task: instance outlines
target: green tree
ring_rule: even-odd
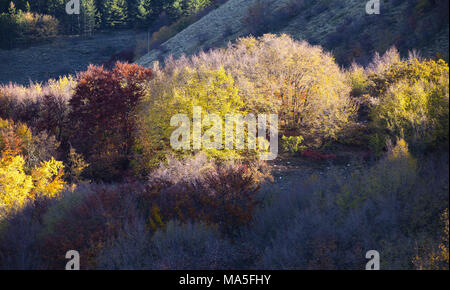
[[[129,23],[133,25],[138,27],[142,27],[146,24],[147,24],[148,17],[150,13],[152,10],[152,5],[151,0],[130,0],[132,1],[128,1],[128,11]]]
[[[94,0],[83,0],[81,3],[81,8],[83,27],[83,33],[86,34],[91,35],[94,30],[98,27],[98,21],[99,15],[97,10],[96,5]]]
[[[128,23],[128,8],[126,0],[105,0],[103,6],[103,20],[105,26],[114,28],[121,27],[125,27]]]

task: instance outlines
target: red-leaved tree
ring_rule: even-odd
[[[75,93],[70,101],[71,111],[69,118],[73,129],[70,142],[78,151],[84,154],[90,164],[88,172],[92,177],[107,180],[117,179],[127,169],[129,157],[133,143],[133,133],[135,126],[135,109],[138,102],[145,92],[144,88],[146,80],[150,79],[152,75],[152,70],[137,65],[117,62],[115,68],[111,71],[107,71],[101,66],[90,66],[87,71],[80,74]]]

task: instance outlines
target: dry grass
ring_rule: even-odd
[[[118,31],[105,34],[97,34],[91,38],[69,37],[62,37],[55,40],[51,43],[31,47],[24,49],[0,50],[0,83],[6,84],[10,82],[14,82],[25,85],[29,84],[30,80],[34,82],[45,82],[49,79],[86,70],[89,64],[100,64],[109,60],[112,55],[123,50],[134,47],[139,42],[145,41],[147,34],[137,33],[133,31]]]
[[[303,7],[294,12],[288,9],[288,13],[298,14],[288,19],[281,14],[274,17],[281,20],[275,27],[270,27],[270,33],[285,33],[298,40],[303,40],[324,46],[333,52],[340,63],[350,64],[353,58],[363,63],[367,63],[375,51],[382,53],[394,45],[403,44],[403,53],[407,54],[407,50],[419,49],[423,56],[434,56],[436,52],[440,52],[448,58],[448,26],[438,32],[432,32],[427,27],[427,23],[437,17],[430,13],[415,15],[408,9],[409,1],[396,1],[396,3],[382,3],[381,15],[367,15],[365,11],[366,1],[356,0],[337,1],[320,0],[316,1],[306,1]],[[190,55],[214,47],[225,47],[228,42],[249,34],[251,30],[245,25],[243,19],[247,16],[248,8],[255,4],[259,0],[230,0],[164,43],[160,49],[155,49],[137,61],[140,65],[151,66],[152,62],[162,59],[170,55],[178,57],[184,54]],[[404,34],[408,28],[411,17],[416,17],[431,35],[424,38],[421,31]],[[299,2],[298,0],[263,0],[273,14],[277,9],[290,3]],[[364,51],[363,56],[358,60],[358,52],[353,53],[360,45]],[[335,33],[340,40],[335,43],[330,43],[330,37]],[[370,44],[366,43],[370,35]]]

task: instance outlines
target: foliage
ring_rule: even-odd
[[[69,108],[69,100],[72,96],[76,81],[72,76],[64,76],[56,80],[51,78],[46,84],[36,83],[32,83],[28,86],[23,86],[11,83],[7,85],[0,86],[0,117],[24,123],[33,128],[37,128],[40,131],[45,131],[58,137],[58,139],[62,138],[65,134],[64,129],[66,125]]]
[[[159,71],[151,81],[149,85],[149,91],[139,106],[138,123],[140,127],[136,149],[140,155],[138,160],[134,162],[135,168],[140,172],[156,167],[163,158],[164,154],[172,151],[169,142],[174,129],[170,124],[171,117],[180,114],[186,114],[192,125],[193,115],[193,106],[201,106],[203,121],[206,113],[215,114],[224,122],[226,114],[235,115],[239,114],[247,115],[243,108],[243,102],[239,94],[232,76],[223,69],[211,70],[201,67],[197,69],[183,68],[175,70]],[[225,158],[237,155],[234,150],[203,149],[200,149],[211,155]],[[201,136],[209,127],[203,123]],[[190,152],[193,150],[184,150]]]
[[[41,14],[29,12],[24,12],[20,10],[10,9],[10,13],[0,13],[0,38],[1,48],[5,48],[9,49],[15,46],[29,42],[34,42],[46,40],[55,37],[59,31],[59,21],[51,15]]]
[[[131,64],[117,63],[115,68],[111,71],[106,71],[102,67],[90,66],[88,70],[81,74],[74,95],[70,100],[71,112],[69,118],[72,123],[72,130],[77,133],[72,135],[71,144],[87,158],[87,162],[91,164],[89,168],[90,174],[105,179],[110,179],[118,178],[123,171],[127,169],[127,159],[130,155],[133,144],[133,131],[135,127],[135,108],[144,91],[143,87],[145,83],[152,75],[151,70]]]
[[[308,177],[300,177],[287,188],[269,195],[268,203],[256,213],[251,224],[242,237],[243,248],[247,250],[245,265],[253,264],[257,269],[363,269],[366,262],[363,255],[369,250],[376,249],[382,254],[381,269],[413,269],[412,261],[417,245],[428,247],[436,235],[442,230],[439,220],[441,213],[448,204],[448,156],[437,155],[433,158],[417,161],[408,153],[404,142],[399,143],[388,156],[371,166],[354,163],[347,168],[331,168],[322,175],[315,173]]]
[[[14,131],[9,131],[9,138],[5,138],[5,133],[0,141],[2,141],[0,168],[0,219],[4,218],[12,212],[19,210],[29,201],[40,198],[47,197],[54,197],[58,195],[64,187],[65,183],[62,179],[63,173],[63,166],[62,162],[54,160],[52,156],[51,160],[41,162],[41,164],[32,168],[27,167],[26,160],[27,156],[20,155],[22,152],[23,141],[16,135]],[[0,119],[1,123],[5,124],[5,120]],[[29,132],[28,138],[33,138]],[[27,128],[23,126],[19,128]]]
[[[90,165],[86,162],[81,154],[77,153],[73,147],[70,147],[69,153],[68,156],[68,161],[67,168],[68,170],[67,175],[69,179],[70,180],[75,183],[79,183],[82,179],[81,176],[85,168],[89,166]]]
[[[351,94],[354,96],[360,96],[367,92],[368,86],[369,86],[369,82],[366,70],[361,66],[355,63],[354,62],[348,71],[349,78],[351,83],[352,90]]]
[[[85,0],[81,1],[81,9],[80,13],[82,16],[82,21],[83,21],[82,25],[83,29],[82,33],[88,35],[92,35],[93,32],[98,28],[99,24],[99,16],[100,16],[94,0]]]
[[[119,27],[123,27],[127,25],[128,13],[128,9],[127,4],[125,0],[105,0],[103,4],[102,10],[103,22],[106,23],[110,27],[114,28]]]
[[[441,242],[437,248],[425,254],[428,256],[422,256],[416,255],[413,262],[416,268],[420,270],[449,270],[449,223],[448,208],[441,214],[441,220],[444,225]]]
[[[26,149],[32,141],[32,135],[30,129],[25,125],[20,123],[16,124],[10,120],[5,120],[0,118],[0,134],[1,132],[0,141],[0,152],[6,154],[10,154],[15,155],[21,153],[26,155]]]
[[[112,238],[128,220],[133,220],[137,215],[133,198],[133,187],[124,185],[118,186],[108,186],[95,185],[91,186],[81,186],[73,192],[66,192],[62,202],[55,200],[50,206],[43,218],[44,229],[41,233],[40,240],[40,254],[45,267],[49,269],[63,269],[66,261],[61,253],[65,253],[71,249],[77,249],[84,258],[81,265],[82,269],[91,269],[96,266],[96,258],[108,239]]]
[[[1,200],[0,207],[0,217],[2,218],[12,210],[22,207],[26,202],[33,187],[32,177],[28,175],[24,172],[24,166],[25,162],[22,156],[2,156],[0,163],[0,196]]]
[[[303,145],[299,145],[303,142],[304,138],[301,136],[291,136],[287,137],[283,135],[282,138],[282,145],[283,151],[292,153],[293,154],[297,153],[307,148]]]
[[[37,240],[37,235],[42,227],[39,221],[39,215],[35,205],[37,203],[28,203],[18,214],[10,215],[0,222],[0,269],[5,270],[11,269],[16,270],[25,270],[42,269],[42,262],[39,258],[39,244]]]
[[[124,225],[116,237],[112,238],[106,242],[105,247],[102,249],[97,258],[97,269],[118,270],[147,270],[152,268],[153,258],[150,249],[150,242],[151,234],[148,230],[146,223],[140,217]]]
[[[402,59],[394,47],[382,56],[376,55],[366,69],[356,64],[346,71],[340,69],[332,56],[318,47],[295,41],[287,36],[265,35],[259,38],[243,38],[223,49],[217,49],[188,58],[167,59],[164,68],[155,63],[154,70],[120,62],[110,70],[95,65],[75,78],[65,77],[44,84],[32,83],[27,87],[12,84],[0,86],[0,268],[29,269],[64,269],[66,250],[77,249],[82,254],[82,269],[226,269],[230,268],[305,269],[363,269],[364,253],[371,248],[382,252],[382,269],[448,269],[448,208],[448,161],[448,108],[448,65],[442,60]],[[328,168],[317,162],[312,175],[303,172],[287,183],[263,183],[270,178],[268,164],[255,162],[253,153],[222,150],[175,150],[170,147],[171,116],[184,113],[192,124],[193,106],[201,106],[203,114],[215,113],[223,120],[227,114],[276,113],[280,116],[280,128],[291,137],[282,136],[282,149],[316,161],[328,161]],[[147,23],[166,10],[174,24],[154,35],[160,43],[196,17],[195,13],[211,1],[155,1],[109,1],[111,10],[105,14],[104,6],[98,13],[111,18],[101,25],[131,26],[129,16],[138,14],[140,21]],[[369,141],[381,158],[371,163],[350,162],[344,166],[332,166],[338,152],[325,151],[323,144],[341,145],[333,142],[362,146],[351,138],[354,127],[364,134],[370,129]],[[19,14],[34,21],[33,12],[16,12],[12,7],[3,20]],[[58,15],[64,1],[54,0],[46,9]],[[301,10],[307,2],[292,0],[289,4]],[[420,12],[431,8],[426,0],[416,7]],[[95,181],[120,181],[126,178],[128,183],[96,184]],[[129,178],[133,168],[142,183]],[[74,185],[67,189],[63,177]],[[439,221],[440,215],[444,223],[444,234]]]
[[[318,47],[294,40],[287,35],[265,35],[258,39],[251,37],[239,39],[237,43],[225,49],[219,49],[200,54],[189,59],[183,58],[166,62],[166,70],[185,67],[196,68],[205,66],[212,70],[222,67],[232,75],[247,110],[254,113],[277,113],[279,117],[281,130],[291,130],[296,134],[303,136],[307,145],[320,146],[325,142],[331,140],[336,140],[346,127],[353,123],[356,111],[356,106],[349,97],[350,87],[345,75],[334,62],[333,57]]]
[[[372,84],[369,90],[375,99],[370,115],[375,133],[384,138],[404,138],[416,149],[424,149],[448,144],[448,118],[449,104],[448,65],[442,60],[437,61],[431,60],[420,61],[416,59],[403,61],[393,65],[383,73],[372,75],[371,80]]]
[[[65,183],[62,178],[63,176],[63,164],[61,161],[57,161],[52,158],[52,159],[46,162],[42,162],[40,167],[36,167],[32,172],[32,177],[34,185],[32,192],[32,197],[56,197],[61,191],[64,187]]]
[[[166,270],[199,269],[226,269],[231,266],[230,263],[233,254],[227,255],[223,255],[232,248],[228,241],[220,238],[220,234],[212,228],[202,223],[193,223],[181,224],[177,222],[169,221],[165,228],[157,231],[151,239],[151,252],[153,252],[152,269]]]
[[[160,270],[175,269],[224,269],[229,268],[232,254],[228,251],[233,249],[228,241],[222,239],[217,231],[203,223],[193,223],[189,222],[185,224],[170,220],[164,228],[157,231],[154,235],[150,237],[141,222],[137,222],[130,226],[125,227],[127,231],[123,231],[118,238],[113,240],[104,248],[99,257],[99,269],[156,269]],[[224,251],[230,253],[229,255],[223,255]]]
[[[255,195],[259,188],[259,184],[269,177],[262,167],[256,167],[233,163],[217,165],[204,156],[200,155],[191,160],[187,159],[182,161],[170,160],[167,166],[162,165],[150,178],[147,189],[142,195],[140,204],[151,210],[145,213],[146,218],[150,223],[151,228],[155,230],[170,220],[177,219],[183,222],[192,221],[201,221],[211,224],[218,225],[223,232],[231,234],[239,227],[249,223],[257,202]]]

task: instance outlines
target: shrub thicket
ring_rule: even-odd
[[[296,41],[286,35],[277,36],[273,35],[265,35],[257,39],[252,37],[239,39],[237,43],[225,49],[219,49],[197,55],[189,59],[183,58],[167,61],[165,70],[171,71],[181,67],[200,67],[205,66],[211,69],[216,69],[222,67],[232,75],[247,110],[254,113],[269,112],[278,113],[280,121],[280,129],[290,129],[304,137],[306,142],[316,146],[330,140],[335,140],[346,127],[354,121],[356,108],[349,96],[351,88],[344,73],[339,68],[330,54],[326,53],[319,47]]]
[[[449,72],[448,65],[442,60],[437,61],[431,60],[420,61],[416,58],[395,63],[385,70],[374,74],[370,78],[372,84],[369,88],[370,95],[375,98],[370,114],[373,126],[382,146],[387,138],[404,138],[415,149],[423,150],[431,147],[448,146],[449,100]]]
[[[77,77],[49,81],[46,85],[34,84],[27,88],[11,84],[0,87],[0,268],[35,269],[64,269],[66,250],[80,250],[83,269],[193,269],[262,268],[277,269],[362,269],[367,261],[364,257],[365,251],[375,249],[382,254],[381,269],[442,268],[448,267],[448,239],[441,239],[442,229],[439,218],[448,206],[448,153],[440,147],[448,143],[448,65],[442,61],[410,59],[402,61],[394,48],[365,68],[354,66],[345,73],[335,64],[332,56],[315,47],[294,41],[287,36],[266,35],[260,38],[244,38],[227,48],[199,54],[190,58],[168,59],[164,68],[147,69],[134,65],[118,63],[111,71],[93,66]],[[201,106],[204,113],[215,113],[222,119],[226,114],[275,113],[280,115],[280,127],[288,137],[282,138],[284,150],[312,159],[334,161],[338,152],[321,153],[322,145],[337,141],[352,145],[368,145],[348,132],[357,127],[363,135],[370,129],[372,142],[388,152],[370,164],[353,161],[346,166],[312,169],[312,176],[299,170],[291,173],[300,175],[269,185],[262,182],[269,178],[267,165],[255,162],[251,154],[215,150],[193,155],[195,150],[177,151],[170,148],[170,120],[173,115],[183,113],[191,120],[194,105]],[[82,178],[111,181],[129,177],[130,162],[141,182],[131,179],[121,184],[83,184]],[[64,189],[63,164],[54,158],[65,161],[68,181],[80,184]],[[356,103],[364,104],[358,113]],[[443,232],[448,236],[448,222]],[[343,145],[334,143],[328,149]],[[241,158],[230,162],[231,157]]]

